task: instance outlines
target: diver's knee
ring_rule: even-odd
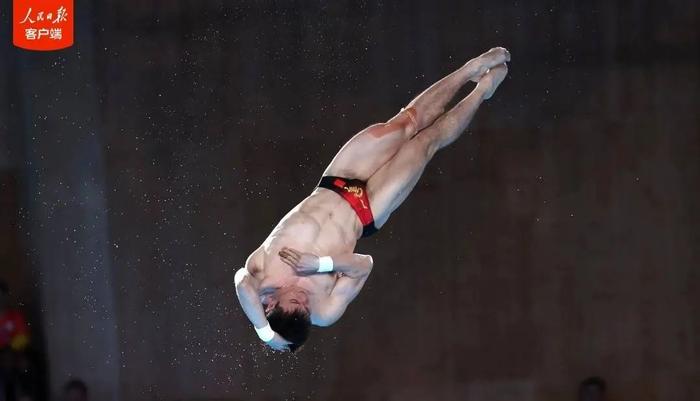
[[[413,157],[418,161],[427,162],[432,158],[439,148],[440,144],[436,135],[434,135],[430,127],[420,133],[412,139],[414,152]]]

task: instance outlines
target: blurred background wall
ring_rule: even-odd
[[[83,377],[97,400],[550,400],[574,399],[576,382],[593,373],[608,379],[613,400],[700,400],[700,229],[700,139],[698,115],[698,3],[690,0],[669,2],[553,1],[388,2],[216,1],[77,1],[76,43],[70,50],[35,54],[11,47],[9,1],[4,0],[0,12],[4,39],[0,41],[0,276],[12,286],[13,300],[31,311],[34,346],[43,350],[53,394],[70,377]],[[235,300],[233,274],[279,219],[313,189],[325,165],[350,136],[371,123],[387,120],[421,90],[473,57],[498,44],[512,51],[510,74],[493,99],[481,108],[467,134],[438,155],[411,196],[378,235],[360,242],[358,252],[373,254],[376,267],[363,292],[336,326],[313,332],[309,344],[296,356],[270,354],[262,348]]]

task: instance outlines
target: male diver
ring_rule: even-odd
[[[427,164],[438,150],[455,141],[465,130],[481,103],[490,98],[507,74],[506,62],[510,61],[510,54],[505,48],[493,48],[435,83],[413,100],[395,116],[386,122],[372,125],[353,136],[340,150],[326,169],[314,191],[283,217],[264,242],[248,258],[245,265],[235,275],[236,292],[242,308],[262,341],[275,350],[295,350],[305,342],[311,325],[328,326],[337,321],[362,288],[373,267],[372,256],[353,253],[357,240],[375,232],[383,226],[391,214],[406,198],[416,184]],[[446,106],[460,88],[470,80],[477,83],[471,93],[446,112]]]

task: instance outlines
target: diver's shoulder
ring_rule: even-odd
[[[246,260],[244,267],[248,272],[250,274],[255,275],[263,270],[264,256],[264,248],[262,244],[255,250],[250,254]]]

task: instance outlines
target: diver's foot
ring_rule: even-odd
[[[483,99],[490,99],[493,94],[501,83],[505,78],[508,71],[507,64],[503,63],[488,70],[481,78],[478,82],[477,86],[477,90],[483,90]]]
[[[507,49],[500,47],[496,47],[489,50],[476,58],[472,59],[467,63],[472,71],[472,77],[469,79],[474,82],[478,82],[484,74],[486,74],[489,69],[499,65],[510,61],[510,54]]]

